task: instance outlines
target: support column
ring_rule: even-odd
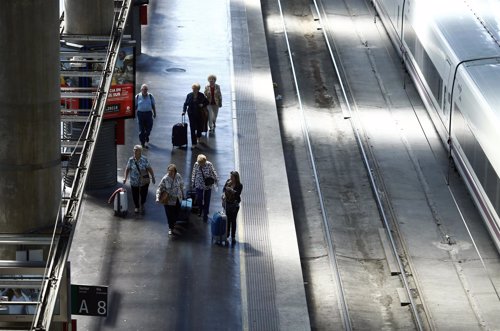
[[[46,227],[50,230],[55,222],[61,197],[60,140],[59,30],[59,0],[17,0],[3,2],[0,14],[0,92],[0,233],[27,233]],[[0,259],[16,259],[12,252],[0,247]]]
[[[109,35],[111,31],[114,17],[114,0],[64,0],[65,12],[65,34],[78,34],[99,36],[102,35]]]

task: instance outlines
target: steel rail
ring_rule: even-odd
[[[36,314],[32,324],[31,330],[36,331],[50,330],[53,314],[70,249],[73,237],[80,212],[89,168],[91,163],[105,108],[108,92],[112,82],[112,76],[130,9],[132,5],[132,0],[125,0],[115,18],[109,39],[108,48],[105,64],[89,118],[88,129],[84,144],[74,178],[69,200],[62,219],[57,218],[55,223],[52,246],[49,254],[45,276],[47,280],[43,283],[40,299]],[[60,225],[60,235],[59,240],[55,242],[56,233]]]
[[[352,330],[352,326],[349,314],[345,292],[339,270],[335,246],[333,239],[330,233],[328,217],[324,202],[324,200],[320,185],[319,177],[317,171],[309,135],[309,131],[304,111],[294,63],[293,59],[293,55],[289,41],[285,20],[281,4],[281,0],[277,0],[286,43],[295,87],[301,115],[301,123],[303,135],[306,141],[309,159],[312,169],[316,188],[319,199],[325,235],[328,248],[328,253],[330,260],[330,266],[335,277],[336,281],[338,296],[338,301],[341,311],[342,320],[345,330],[349,331]]]
[[[323,4],[320,0],[313,0],[314,5],[318,15],[318,20],[336,73],[341,87],[342,92],[348,111],[351,116],[349,120],[355,134],[369,178],[370,183],[376,202],[381,217],[397,263],[405,290],[409,299],[411,308],[418,330],[424,330],[424,327],[420,318],[415,301],[413,299],[412,294],[402,261],[397,251],[395,240],[391,232],[391,227],[389,222],[379,193],[379,189],[374,177],[370,163],[361,136],[359,127],[361,122],[358,116],[357,111],[353,111],[340,73],[339,66],[335,58],[330,42],[330,38],[322,17],[327,17]],[[352,117],[353,113],[356,117]],[[319,8],[321,5],[321,12]],[[318,7],[318,1],[320,5]]]

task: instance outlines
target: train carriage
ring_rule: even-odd
[[[485,5],[477,1],[469,0],[464,1],[442,0],[437,2],[428,0],[373,0],[374,4],[394,45],[399,51],[415,83],[442,140],[451,150],[452,155],[485,221],[498,249],[500,250],[500,178],[500,154],[497,145],[500,141],[500,46],[498,33],[492,26],[500,26],[499,15],[487,10]]]

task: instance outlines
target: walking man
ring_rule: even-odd
[[[137,115],[139,127],[139,137],[141,144],[143,148],[150,148],[145,144],[149,142],[149,138],[153,125],[153,121],[156,117],[156,113],[155,100],[152,94],[148,93],[148,87],[145,83],[141,87],[141,92],[135,96],[135,108],[137,112]]]

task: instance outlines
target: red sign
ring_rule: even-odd
[[[61,110],[65,113],[72,109],[76,111],[79,107],[79,102],[77,98],[61,98],[60,104],[61,106]],[[66,81],[62,76],[60,80],[61,87],[65,88],[69,87],[69,86]]]
[[[134,88],[133,84],[122,84],[120,85],[114,85],[110,88],[108,96],[104,115],[104,119],[117,118],[129,118],[134,117]]]
[[[113,81],[109,92],[103,119],[129,118],[133,118],[135,114],[134,92],[135,88],[135,70],[136,66],[135,59],[135,47],[131,46],[126,46],[119,50],[113,75]]]
[[[76,319],[72,319],[71,322],[71,331],[77,331],[77,321]],[[69,323],[65,322],[63,324],[63,331],[68,331],[69,327],[68,329],[68,324]]]
[[[84,58],[77,52],[73,53],[67,52],[61,59],[61,87],[64,92],[75,92],[76,97],[69,97],[61,98],[61,108],[62,114],[74,114],[87,115],[94,101],[93,98],[83,98],[77,95],[79,91],[82,92],[95,92],[100,81],[100,77],[77,77],[65,76],[64,71],[98,71],[103,69],[102,64],[105,60],[103,57],[93,57],[89,54]],[[135,87],[135,47],[131,46],[125,46],[119,50],[105,109],[103,118],[108,119],[131,118],[135,117],[134,91]]]

